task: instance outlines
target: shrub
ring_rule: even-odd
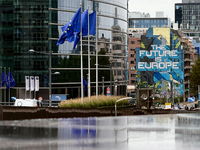
[[[115,106],[115,102],[120,99],[124,97],[120,96],[111,96],[99,95],[97,99],[96,100],[96,96],[91,96],[90,102],[88,97],[85,97],[83,100],[83,104],[81,98],[66,100],[59,103],[59,107],[76,108],[91,108],[108,107],[113,107]],[[122,106],[126,106],[129,105],[128,102],[128,100],[124,100],[117,103],[118,107]]]

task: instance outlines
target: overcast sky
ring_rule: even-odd
[[[144,14],[149,13],[151,17],[155,17],[156,15],[156,11],[163,11],[164,13],[164,17],[168,17],[172,20],[170,21],[174,21],[174,11],[175,3],[182,3],[182,0],[138,0],[129,0],[129,12],[138,11],[136,12],[146,13]]]

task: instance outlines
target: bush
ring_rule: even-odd
[[[113,107],[115,106],[115,102],[120,99],[124,97],[120,96],[110,96],[100,95],[99,95],[97,100],[96,97],[97,96],[91,96],[90,102],[88,97],[86,97],[83,99],[83,103],[82,104],[81,98],[66,100],[59,103],[59,107],[76,108],[91,108],[108,107]],[[119,107],[121,106],[125,106],[129,105],[128,102],[128,100],[124,100],[117,103],[118,108]]]

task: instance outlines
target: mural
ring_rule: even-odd
[[[181,41],[179,41],[176,31],[169,28],[149,28],[146,35],[141,36],[141,47],[136,49],[136,60],[137,66],[136,64],[137,74],[138,74],[137,78],[138,86],[145,82],[150,86],[154,87],[154,90],[162,94],[170,95],[171,87],[172,83],[174,86],[175,95],[182,95],[184,91],[184,87],[183,83],[184,79],[184,52],[181,48]]]

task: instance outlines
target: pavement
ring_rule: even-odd
[[[198,101],[194,101],[196,102],[185,102],[179,103],[181,108],[183,108],[184,110],[185,106],[186,105],[190,108],[192,105],[195,109],[195,104],[198,104]],[[174,107],[178,107],[178,103],[177,102],[174,106]],[[160,106],[163,108],[165,108],[165,105]]]
[[[194,106],[195,108],[195,104],[198,104],[198,101],[194,101],[196,102],[183,102],[179,104],[184,107],[186,105],[189,107]],[[178,104],[177,103],[177,105],[178,105]]]

